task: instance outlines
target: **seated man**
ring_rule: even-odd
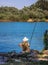
[[[30,47],[29,49],[30,46],[28,42],[28,38],[24,37],[23,42],[18,45],[22,48],[23,52],[23,53],[28,52],[30,52]]]

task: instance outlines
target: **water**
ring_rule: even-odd
[[[0,52],[9,52],[15,50],[17,52],[19,52],[23,50],[18,46],[20,42],[21,44],[22,40],[25,36],[29,38],[29,42],[30,40],[30,38],[32,34],[34,26],[35,26],[35,23],[19,22],[0,22]],[[36,25],[36,26],[33,37],[31,41],[31,45],[30,48],[32,49],[39,50],[39,51],[43,49],[44,48],[43,41],[44,32],[47,30],[48,30],[48,23],[46,22],[38,22]]]

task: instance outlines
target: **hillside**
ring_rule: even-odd
[[[0,7],[0,21],[48,21],[48,0],[38,0],[36,3],[31,5],[32,6],[26,7],[26,5],[23,9],[19,10],[17,8],[13,7],[9,7],[5,6],[6,7]]]

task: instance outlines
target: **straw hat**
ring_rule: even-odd
[[[28,39],[29,38],[25,37],[24,36],[23,41],[28,41]]]

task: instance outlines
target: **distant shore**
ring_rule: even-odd
[[[0,22],[13,22],[10,20],[0,20]]]
[[[28,19],[26,22],[48,22],[48,19],[44,20],[36,19]],[[15,21],[17,20],[0,20],[0,22],[14,22],[12,21],[17,22]],[[25,22],[26,21],[21,20],[21,21],[16,21],[19,22],[23,21],[21,22]]]

